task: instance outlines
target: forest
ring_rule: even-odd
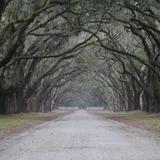
[[[48,112],[54,110],[58,105],[67,106],[104,106],[106,110],[115,111],[129,111],[140,110],[148,112],[160,112],[160,0],[83,0],[0,0],[0,113],[6,114],[15,113],[40,112]]]

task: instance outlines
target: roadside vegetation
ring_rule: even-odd
[[[102,115],[106,117],[107,118],[129,125],[136,127],[145,129],[153,131],[157,133],[158,134],[160,134],[160,114],[158,113],[149,113],[137,111],[129,112],[108,112],[100,111],[102,112],[97,112],[97,114],[102,116]]]
[[[26,129],[24,128],[29,128],[36,124],[38,124],[47,121],[52,120],[67,113],[68,112],[60,111],[53,111],[55,112],[45,113],[33,113],[19,114],[1,115],[0,116],[0,136],[2,136],[6,134],[10,133],[21,132],[19,131]]]

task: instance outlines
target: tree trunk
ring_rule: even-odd
[[[131,85],[126,83],[126,87],[127,101],[127,111],[131,111],[134,110],[134,106],[133,97],[133,91],[131,87]]]
[[[158,79],[155,75],[152,75],[150,79],[149,88],[148,88],[150,95],[149,100],[148,98],[149,104],[149,112],[160,112],[160,83]]]

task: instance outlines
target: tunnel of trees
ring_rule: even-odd
[[[160,112],[160,13],[160,0],[83,0],[1,0],[0,3],[0,113],[40,112],[45,112],[53,110],[59,104],[63,101],[65,104],[65,99],[76,99],[72,105],[77,101],[83,100],[83,105],[104,105],[108,110],[121,111],[143,110],[149,112]]]
[[[102,98],[104,93],[101,92],[101,90],[99,90],[100,86],[99,82],[96,81],[91,78],[92,75],[87,74],[89,73],[85,73],[83,74],[82,74],[71,83],[69,87],[66,91],[63,91],[63,94],[56,99],[55,104],[56,107],[77,107],[86,109],[88,107],[107,107],[107,97],[104,97],[105,99]]]

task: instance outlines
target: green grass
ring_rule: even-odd
[[[59,112],[52,112],[48,113],[38,113],[22,114],[5,115],[0,115],[0,135],[4,135],[4,134],[9,132],[13,129],[17,128],[18,127],[22,127],[32,123],[37,122],[43,121],[55,118],[60,115],[65,113]]]
[[[98,114],[102,114],[109,118],[120,120],[125,120],[125,121],[129,120],[128,121],[136,123],[137,121],[137,123],[140,127],[144,127],[155,131],[160,133],[160,114],[151,113],[139,112],[114,112],[116,113],[112,112],[106,112],[102,113],[102,112]]]

